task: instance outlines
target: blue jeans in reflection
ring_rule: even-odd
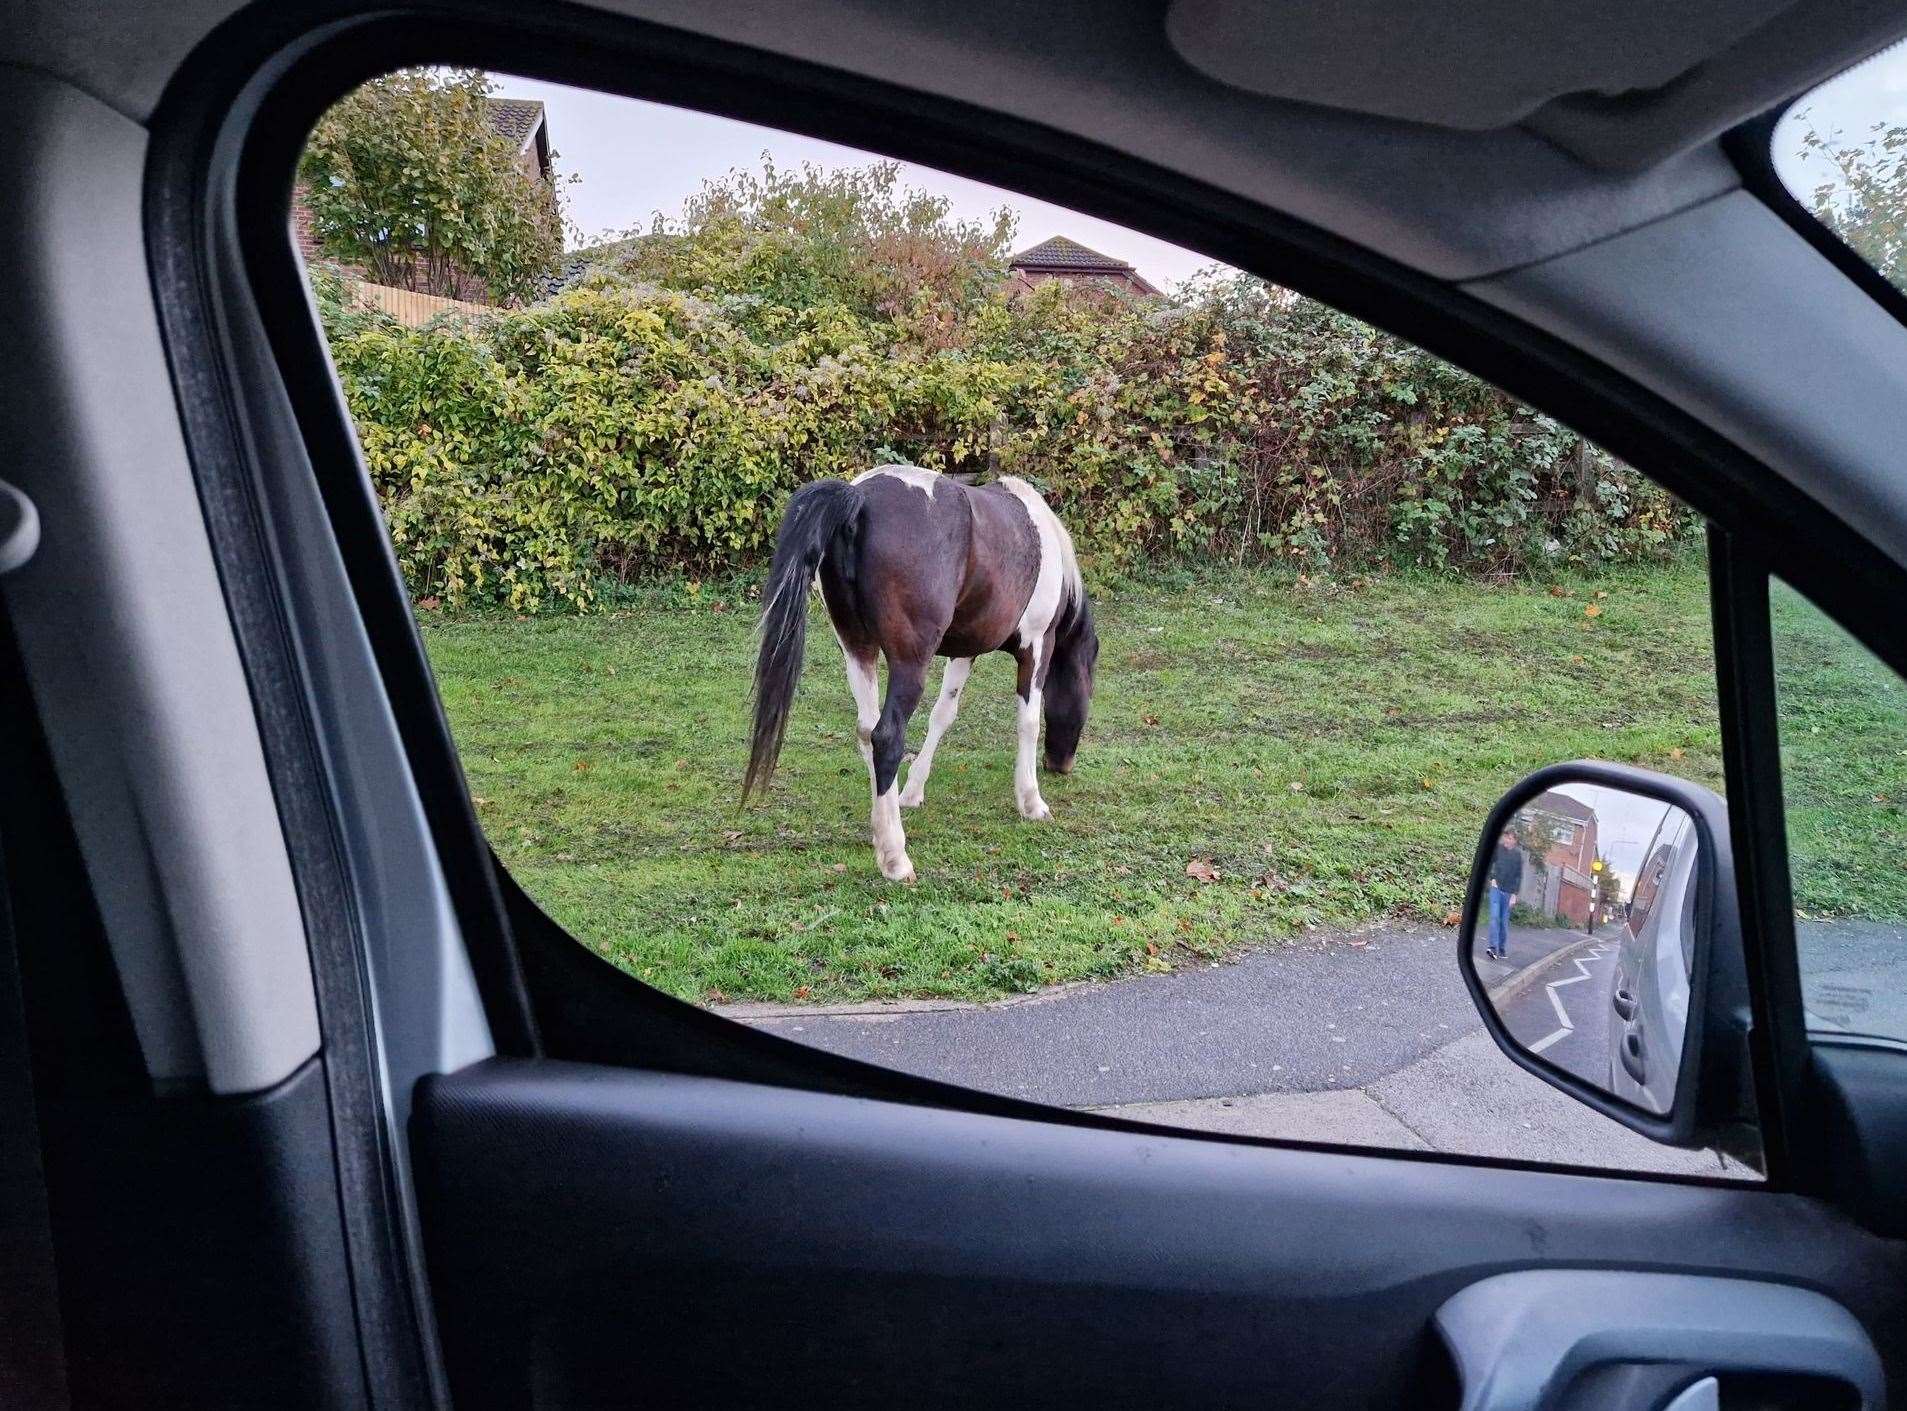
[[[1511,896],[1500,888],[1493,887],[1488,891],[1489,913],[1488,954],[1501,959],[1506,953],[1509,916],[1511,907]]]

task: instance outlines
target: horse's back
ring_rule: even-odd
[[[821,568],[822,589],[838,633],[850,647],[876,649],[892,654],[932,656],[954,613],[965,579],[974,528],[965,486],[954,480],[917,466],[880,466],[854,478],[863,496],[851,583],[828,561]]]
[[[821,582],[837,631],[851,648],[878,649],[891,654],[969,657],[1011,646],[1039,576],[1041,541],[1032,513],[1018,493],[998,483],[975,488],[925,468],[898,465],[873,468],[854,479],[863,496],[851,581],[824,563]]]

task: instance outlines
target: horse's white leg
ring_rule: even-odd
[[[913,882],[917,874],[907,853],[905,834],[901,819],[897,783],[891,782],[886,791],[874,794],[871,815],[873,843],[880,872],[890,881]]]
[[[904,833],[900,824],[896,787],[891,781],[885,792],[880,787],[873,738],[882,714],[876,660],[872,654],[861,660],[844,648],[847,674],[857,710],[857,734],[859,746],[868,769],[872,796],[871,825],[873,843],[881,873],[891,880],[911,880],[915,873],[906,852]]]
[[[972,658],[955,658],[948,661],[944,670],[938,698],[930,714],[928,730],[923,746],[909,768],[906,784],[899,797],[901,807],[917,807],[923,802],[925,784],[930,774],[934,755],[940,739],[956,718],[960,694],[968,678],[972,665]]]
[[[889,653],[886,697],[871,737],[872,831],[877,860],[883,876],[892,881],[913,882],[916,873],[907,853],[899,801],[899,769],[905,749],[905,728],[923,690],[928,662],[895,657]]]
[[[857,736],[860,750],[869,769],[873,770],[872,735],[880,716],[880,695],[876,657],[871,653],[864,659],[858,658],[842,643],[847,677],[857,710]]]
[[[1029,820],[1042,821],[1051,818],[1051,812],[1040,793],[1036,761],[1041,718],[1042,691],[1034,686],[1020,700],[1018,716],[1018,750],[1015,773],[1016,802],[1021,815]]]

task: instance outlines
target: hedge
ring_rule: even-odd
[[[1135,300],[1048,283],[1029,296],[960,269],[955,293],[923,287],[859,301],[818,277],[800,284],[806,304],[781,302],[733,285],[763,278],[760,258],[728,259],[712,277],[707,247],[656,237],[626,247],[635,253],[537,306],[412,329],[349,307],[323,276],[318,290],[332,350],[402,565],[415,592],[454,604],[589,608],[604,582],[663,570],[743,568],[764,556],[783,500],[799,483],[896,459],[984,476],[1017,473],[1044,490],[1073,529],[1090,564],[1163,556],[1278,562],[1312,573],[1399,565],[1495,575],[1669,554],[1695,533],[1694,517],[1668,496],[1558,424],[1432,356],[1318,303],[1243,277],[1200,279],[1170,300]],[[695,289],[649,279],[659,259],[692,270]],[[752,253],[761,243],[745,230],[723,237]],[[775,277],[786,283],[787,250],[776,246]]]

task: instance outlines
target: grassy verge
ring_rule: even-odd
[[[1457,903],[1479,821],[1501,791],[1533,767],[1582,755],[1636,762],[1720,783],[1705,571],[1687,563],[1546,587],[1395,577],[1321,587],[1262,572],[1163,573],[1100,586],[1101,683],[1076,774],[1044,783],[1054,822],[1025,824],[1012,805],[1012,666],[1005,656],[981,660],[939,757],[924,807],[906,815],[920,886],[896,888],[878,878],[866,840],[868,791],[837,651],[818,616],[781,771],[766,801],[740,809],[754,612],[740,585],[656,585],[605,615],[529,620],[425,614],[427,641],[483,819],[499,851],[530,892],[579,936],[648,982],[689,998],[991,997],[1062,981],[1162,969],[1320,926],[1390,918],[1441,920]]]
[[[1778,585],[1771,600],[1792,884],[1797,912],[1807,916],[1907,921],[1907,688],[1891,670],[1792,590]]]

